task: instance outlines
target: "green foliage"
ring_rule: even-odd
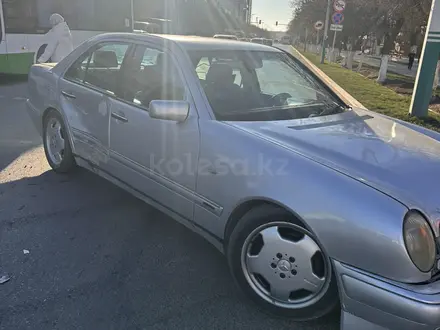
[[[320,64],[320,58],[314,54],[306,53],[304,55],[314,64],[318,67],[340,86],[361,103],[370,110],[392,117],[419,125],[440,132],[440,115],[436,113],[430,112],[428,117],[422,119],[410,116],[409,111],[411,101],[411,97],[398,94],[392,90],[377,83],[355,72],[343,68],[336,64]]]
[[[429,10],[432,0],[348,0],[344,14],[345,18],[343,23],[344,27],[343,31],[338,34],[338,41],[351,39],[354,41],[361,37],[369,35],[374,35],[380,40],[386,36],[386,48],[392,48],[394,42],[398,36],[406,42],[414,38],[414,32],[421,33],[421,27],[425,25],[429,14]],[[306,26],[309,31],[308,35],[311,36],[316,33],[313,28],[313,24],[318,20],[324,21],[327,5],[327,0],[292,0],[293,14],[293,18],[289,26],[289,31],[291,35],[304,36]]]

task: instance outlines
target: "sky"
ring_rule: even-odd
[[[281,24],[288,24],[292,16],[292,9],[290,6],[290,0],[253,0],[252,5],[252,21],[255,25],[256,18],[261,19],[263,27],[269,30],[277,31],[285,31],[287,27],[286,25],[282,25],[276,26],[275,23],[277,21]]]

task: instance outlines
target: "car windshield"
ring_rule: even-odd
[[[211,52],[195,51],[189,53],[198,77],[217,119],[231,121],[286,120],[326,115],[345,111],[344,105],[336,99],[312,76],[286,54],[281,52],[259,51],[219,51]]]

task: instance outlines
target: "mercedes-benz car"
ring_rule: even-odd
[[[264,311],[296,320],[317,319],[337,309],[342,309],[341,329],[437,329],[440,325],[440,264],[439,260],[440,186],[436,180],[440,173],[440,134],[363,109],[351,107],[309,69],[292,55],[265,45],[218,39],[182,36],[137,34],[104,34],[86,41],[58,64],[36,64],[30,70],[28,111],[42,137],[47,160],[54,171],[62,175],[83,167],[110,181],[157,208],[201,235],[225,254],[232,278],[245,295]]]

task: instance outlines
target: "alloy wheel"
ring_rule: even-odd
[[[294,309],[304,308],[313,305],[324,295],[329,285],[331,274],[330,263],[313,237],[306,229],[288,222],[276,222],[266,224],[257,228],[248,236],[243,245],[241,256],[242,270],[248,283],[259,296],[268,302],[279,307]]]
[[[62,126],[60,122],[57,118],[53,117],[48,120],[46,128],[46,144],[48,155],[51,161],[57,166],[61,164],[63,160],[65,148],[65,140]]]

